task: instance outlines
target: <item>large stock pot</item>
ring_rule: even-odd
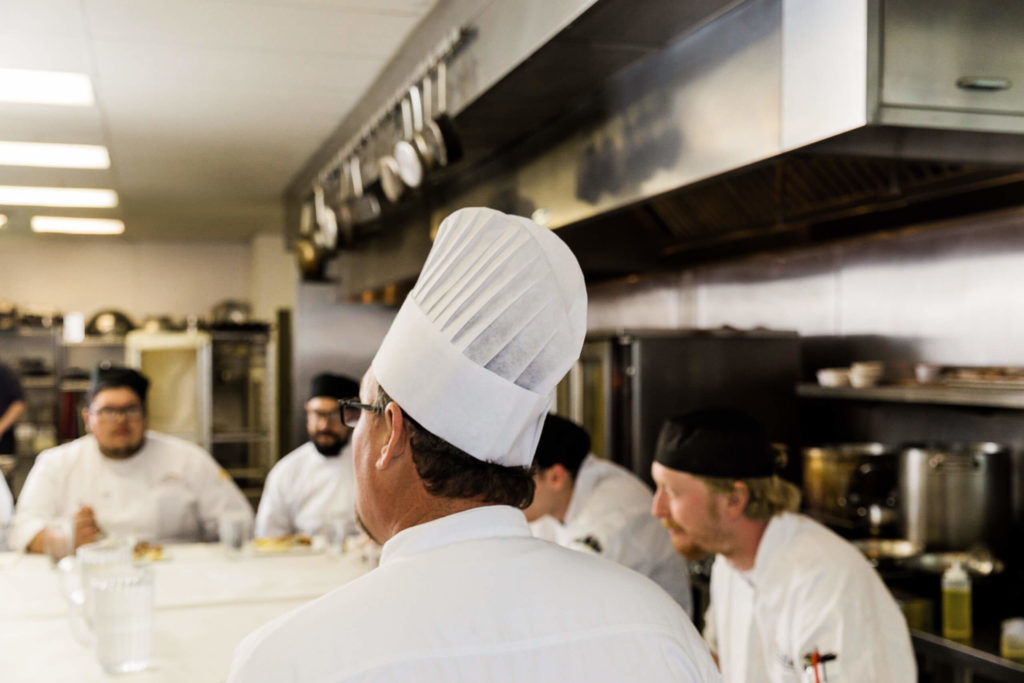
[[[1008,447],[997,442],[966,443],[909,444],[901,450],[899,457],[899,482],[901,517],[904,537],[930,550],[964,551],[977,544],[998,545],[1005,535],[1011,518],[1011,455]]]

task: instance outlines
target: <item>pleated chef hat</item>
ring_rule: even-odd
[[[579,356],[586,331],[586,293],[583,274],[568,246],[550,230],[529,220],[485,208],[465,208],[450,215],[442,223],[422,271],[384,339],[371,365],[379,384],[403,409],[426,429],[478,459],[506,466],[530,466],[551,399],[551,393]]]

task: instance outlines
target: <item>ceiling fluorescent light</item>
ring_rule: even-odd
[[[91,235],[112,235],[123,234],[125,227],[123,221],[115,219],[103,219],[48,216],[32,216],[30,223],[33,232]]]
[[[115,191],[108,189],[7,186],[0,185],[0,205],[76,207],[95,208],[109,208],[117,206],[118,198]]]
[[[105,169],[110,167],[110,159],[106,147],[97,145],[73,144],[64,144],[0,141],[0,165],[65,168]]]
[[[42,104],[68,106],[90,106],[94,104],[93,89],[88,75],[79,73],[0,68],[0,101],[31,104]]]

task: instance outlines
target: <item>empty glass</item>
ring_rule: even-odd
[[[152,575],[148,568],[129,566],[119,569],[106,571],[91,580],[89,590],[93,604],[92,613],[97,657],[102,667],[109,673],[133,672],[147,668],[151,662],[153,649],[153,586]]]
[[[251,518],[247,512],[239,510],[232,510],[222,513],[218,520],[219,541],[228,555],[238,554],[250,538],[252,531]]]

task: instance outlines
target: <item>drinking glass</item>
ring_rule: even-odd
[[[245,544],[250,538],[252,530],[251,517],[244,511],[232,510],[222,513],[218,520],[219,540],[227,555],[235,555],[240,553]]]
[[[105,571],[91,580],[90,591],[93,604],[93,629],[95,636],[97,658],[104,669],[109,673],[141,671],[150,665],[153,649],[153,615],[154,607],[152,575],[148,568],[129,566],[120,569]]]
[[[123,572],[132,562],[132,547],[126,542],[113,539],[106,539],[80,546],[76,552],[83,591],[82,598],[86,622],[90,624],[94,622],[92,587],[92,581],[109,573]]]

